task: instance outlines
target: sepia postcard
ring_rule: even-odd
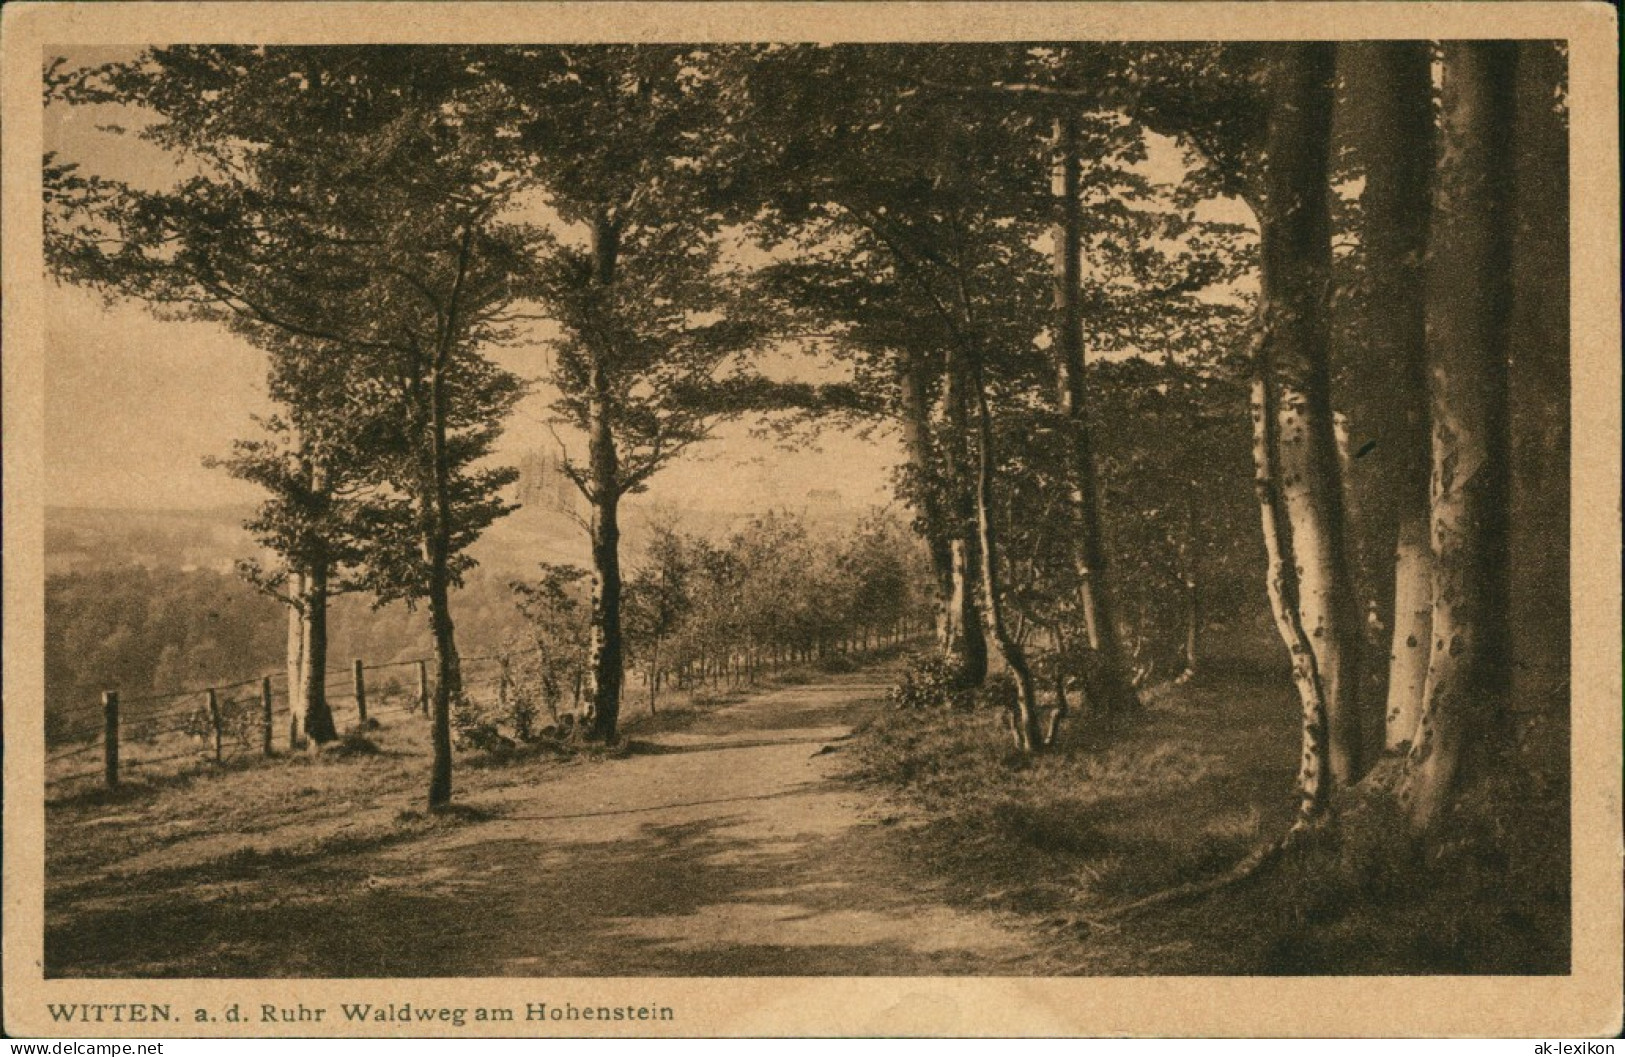
[[[4,1026],[8,1036],[76,1038],[946,1036],[1613,1037],[1622,1020],[1620,353],[1617,11],[1597,3],[38,3],[4,7]]]

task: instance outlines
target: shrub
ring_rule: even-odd
[[[890,700],[899,707],[912,709],[936,707],[962,703],[957,700],[963,693],[955,688],[954,671],[941,655],[927,654],[914,657],[903,671],[901,680],[889,693]]]
[[[494,753],[510,750],[515,747],[515,742],[501,733],[495,720],[484,710],[464,696],[460,695],[453,703],[451,721],[456,747],[463,750],[487,753]]]
[[[365,732],[358,728],[347,732],[324,750],[324,755],[342,757],[376,755],[380,752],[379,746],[368,737]]]
[[[831,674],[845,674],[857,671],[859,667],[858,663],[847,654],[841,653],[828,653],[818,660],[817,667],[820,672]]]
[[[989,675],[982,685],[973,692],[973,702],[978,707],[1012,711],[1016,708],[1018,697],[1018,688],[1014,678],[1009,672],[999,672]]]

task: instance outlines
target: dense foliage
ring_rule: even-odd
[[[47,261],[60,278],[245,333],[267,356],[278,415],[226,465],[271,495],[251,529],[287,568],[250,572],[266,588],[296,575],[314,667],[326,656],[325,595],[344,587],[426,608],[436,663],[431,807],[450,802],[452,713],[471,736],[451,606],[473,542],[508,506],[510,473],[489,460],[526,383],[491,358],[495,345],[534,347],[573,482],[586,501],[591,570],[554,567],[514,589],[518,616],[499,634],[527,659],[499,679],[510,734],[533,736],[541,714],[577,713],[593,739],[614,743],[627,671],[642,673],[653,708],[663,687],[750,681],[767,665],[825,657],[935,623],[938,648],[905,680],[904,701],[992,702],[1025,755],[1055,747],[1071,691],[1115,719],[1140,712],[1143,690],[1200,675],[1211,625],[1254,626],[1268,602],[1301,705],[1299,812],[1286,840],[1335,821],[1334,804],[1394,789],[1419,834],[1505,751],[1512,656],[1566,637],[1560,596],[1511,573],[1511,553],[1536,549],[1507,513],[1567,498],[1537,471],[1562,465],[1562,335],[1542,311],[1563,287],[1513,264],[1514,244],[1560,261],[1563,207],[1507,153],[1519,132],[1561,170],[1563,56],[1548,45],[1407,42],[1370,49],[1316,43],[155,48],[130,61],[48,75],[51,103],[129,107],[144,137],[188,166],[158,191],[46,158]],[[836,537],[771,513],[718,540],[661,529],[641,556],[623,555],[619,503],[726,419],[788,410],[799,424],[895,428],[904,440],[897,495],[913,511],[912,536],[884,517]],[[275,639],[221,580],[158,584],[121,572],[114,594],[196,592],[219,628],[169,633],[137,603],[93,613],[72,577],[54,585],[53,634],[85,670],[53,667],[52,690],[77,699],[132,652],[135,681],[154,684],[258,657]],[[816,356],[830,386],[775,383],[763,367],[786,344]],[[1378,740],[1389,757],[1364,786]]]

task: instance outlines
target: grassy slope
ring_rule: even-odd
[[[258,947],[321,933],[324,903],[363,895],[369,879],[350,865],[351,858],[416,841],[435,829],[479,823],[489,816],[479,808],[459,807],[439,816],[424,813],[429,766],[429,727],[424,717],[395,715],[366,733],[350,730],[339,744],[322,752],[245,759],[147,778],[135,775],[116,791],[83,786],[46,804],[46,975],[220,976],[254,972]],[[479,801],[624,754],[628,741],[615,748],[543,741],[500,756],[460,753],[454,780],[458,801]],[[621,726],[628,739],[682,728],[698,717],[741,696],[726,690],[665,695],[658,715],[649,716],[645,701],[630,702]],[[260,906],[251,898],[266,878],[288,869],[313,882],[301,898]],[[150,961],[133,958],[128,945],[110,934],[138,930]],[[383,922],[376,928],[378,946],[395,944]],[[300,973],[296,953],[282,972]],[[805,680],[805,673],[790,671],[779,679]],[[357,951],[357,959],[383,957],[376,951]],[[188,899],[164,899],[168,891],[184,891]]]
[[[1190,903],[1115,920],[1103,914],[1112,905],[1216,874],[1280,833],[1290,821],[1299,737],[1295,698],[1284,671],[1239,664],[1154,696],[1144,717],[1110,731],[1093,718],[1072,721],[1056,751],[1031,760],[1018,755],[991,712],[890,711],[857,739],[853,775],[897,794],[921,821],[907,831],[912,860],[924,875],[947,884],[959,902],[1019,913],[1076,948],[1071,971],[1089,974],[1560,973],[1568,967],[1566,800],[1557,787],[1535,796],[1521,774],[1471,792],[1465,809],[1427,852],[1411,846],[1392,810],[1372,801],[1346,813],[1342,827],[1258,878]]]

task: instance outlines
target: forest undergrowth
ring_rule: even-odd
[[[852,746],[852,776],[918,810],[919,821],[903,827],[908,858],[962,904],[1010,913],[1075,945],[1078,974],[1565,974],[1569,966],[1568,841],[1552,838],[1567,831],[1567,796],[1537,761],[1567,742],[1552,736],[1495,769],[1498,779],[1473,785],[1427,850],[1407,835],[1402,814],[1386,793],[1357,790],[1345,797],[1336,817],[1251,878],[1196,898],[1126,915],[1115,911],[1143,898],[1219,876],[1252,852],[1279,839],[1290,826],[1299,733],[1295,700],[1288,676],[1261,659],[1213,665],[1191,682],[1165,685],[1149,693],[1142,714],[1114,722],[1093,714],[1071,717],[1051,752],[1029,756],[1016,749],[996,709],[890,709],[861,733]]]

